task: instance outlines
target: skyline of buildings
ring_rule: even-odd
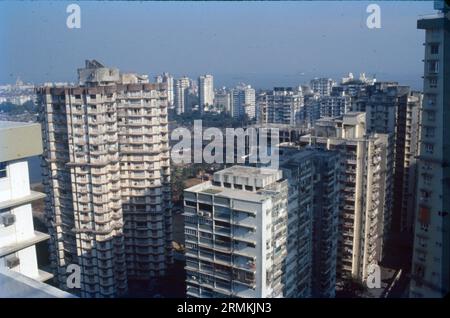
[[[393,292],[400,297],[443,297],[450,289],[450,251],[447,195],[449,191],[447,111],[448,64],[450,22],[446,16],[448,8],[435,3],[439,13],[418,18],[417,28],[425,30],[423,92],[392,81],[380,81],[361,73],[358,79],[351,73],[336,81],[328,77],[312,78],[308,84],[262,90],[241,82],[234,87],[214,89],[214,76],[208,73],[193,80],[187,76],[175,78],[167,72],[154,77],[155,83],[150,83],[148,75],[125,73],[94,60],[86,60],[85,67],[78,69],[78,84],[48,83],[35,89],[41,125],[33,124],[0,124],[0,268],[19,272],[32,279],[43,281],[52,276],[58,287],[82,297],[125,297],[133,294],[136,285],[157,286],[175,274],[187,297],[298,298],[334,298],[350,292],[360,297],[389,297]],[[215,118],[230,120],[244,135],[244,154],[233,143],[234,159],[242,155],[243,163],[203,162],[195,165],[171,162],[171,136],[183,119],[177,116],[199,116],[206,121]],[[42,153],[44,195],[30,190],[27,157]],[[42,234],[33,230],[31,202],[45,197],[45,222],[50,235]],[[38,268],[35,244],[49,238],[51,276]],[[277,154],[276,164],[248,160],[255,146]],[[76,264],[81,270],[81,288],[74,290],[68,285],[67,265]],[[200,149],[202,154],[212,146],[202,139],[199,149],[187,149],[193,157]],[[258,133],[256,144],[251,144],[251,127]],[[371,288],[377,274],[383,285]],[[225,121],[216,124],[222,132],[228,127]],[[196,183],[187,183],[187,176],[196,176]],[[214,154],[225,149],[222,145],[214,148]],[[276,130],[277,134],[266,135],[266,130]],[[211,122],[201,132],[214,128]],[[264,148],[267,136],[270,147]]]

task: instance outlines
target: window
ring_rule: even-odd
[[[418,241],[419,245],[423,248],[426,248],[427,244],[427,239],[425,237],[420,236],[418,237]]]
[[[431,107],[435,106],[436,104],[436,95],[428,95],[428,106]]]
[[[208,212],[212,212],[212,206],[208,204],[200,203],[199,204],[199,210],[205,211]]]
[[[428,111],[427,114],[428,114],[427,118],[428,116],[428,121],[434,122],[435,120],[435,112],[433,111]]]
[[[433,43],[435,44],[431,44],[430,47],[430,53],[433,54],[439,54],[439,44]]]
[[[5,162],[0,162],[0,178],[6,178],[7,176],[7,163]]]
[[[197,203],[192,201],[185,200],[185,205],[187,206],[196,207],[197,205]]]
[[[429,191],[425,190],[420,190],[420,200],[424,202],[427,202],[431,196],[431,193]]]
[[[415,266],[415,270],[414,272],[417,277],[416,278],[420,279],[424,277],[424,273],[425,271],[424,266],[423,266],[420,264],[416,263]]]
[[[432,88],[437,88],[437,79],[435,78],[430,78],[429,81],[429,87]]]
[[[431,144],[425,144],[425,152],[428,154],[433,154],[434,150],[434,146]]]
[[[425,173],[422,174],[424,184],[428,186],[431,186],[433,177],[432,176],[432,175]]]
[[[430,223],[430,209],[429,209],[426,207],[419,207],[419,222],[422,227],[428,227],[428,226]]]
[[[435,60],[433,60],[428,62],[428,67],[429,67],[428,69],[429,73],[438,73],[439,71],[439,62]]]
[[[433,138],[435,135],[435,129],[431,127],[426,127],[425,130],[425,136],[431,138]]]
[[[185,232],[186,234],[195,235],[197,234],[197,231],[192,229],[185,228]]]

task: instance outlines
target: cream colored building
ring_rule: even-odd
[[[126,294],[129,279],[149,279],[167,274],[167,268],[172,262],[171,234],[172,228],[169,148],[168,143],[167,92],[165,84],[149,84],[147,77],[134,74],[120,74],[118,70],[105,67],[96,61],[86,61],[86,67],[79,70],[80,86],[42,87],[37,90],[39,104],[41,108],[44,144],[44,182],[47,194],[46,210],[51,236],[51,258],[56,278],[62,289],[66,287],[66,267],[70,264],[79,264],[82,270],[81,297],[111,297]]]
[[[367,277],[369,264],[376,264],[381,260],[386,231],[390,222],[390,207],[392,203],[385,197],[385,189],[389,181],[387,168],[386,156],[388,136],[384,134],[366,134],[365,119],[365,113],[349,112],[341,118],[325,118],[317,121],[313,134],[300,137],[301,144],[314,146],[340,151],[340,180],[341,202],[339,218],[339,234],[337,272],[339,278],[352,277],[362,281]]]

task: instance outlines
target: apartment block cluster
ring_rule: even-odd
[[[27,292],[37,295],[69,297],[68,293],[39,284],[52,278],[59,288],[84,297],[115,297],[128,295],[132,282],[147,282],[170,275],[174,265],[172,199],[168,117],[169,109],[180,115],[196,110],[202,114],[226,112],[236,119],[249,119],[249,126],[258,130],[277,130],[278,134],[269,142],[279,150],[278,166],[270,167],[261,162],[230,165],[213,173],[211,179],[185,189],[182,195],[186,297],[294,297],[334,297],[345,281],[366,283],[374,268],[386,259],[396,257],[387,253],[394,238],[401,234],[411,237],[410,285],[408,291],[409,297],[441,297],[449,292],[450,257],[449,252],[450,134],[445,123],[449,121],[449,72],[450,32],[449,7],[442,1],[436,1],[437,14],[420,17],[417,28],[425,30],[423,94],[395,82],[379,82],[363,73],[357,79],[350,73],[337,82],[329,78],[315,78],[307,85],[256,91],[250,85],[242,83],[233,88],[214,89],[213,75],[205,74],[194,81],[186,76],[176,79],[168,73],[160,74],[152,84],[146,75],[124,73],[90,59],[78,70],[78,84],[47,84],[36,89],[42,124],[0,122],[0,295],[19,296]],[[30,190],[27,158],[41,154],[45,194]],[[32,202],[45,199],[45,217],[49,235],[36,231],[33,224]],[[36,246],[49,241],[51,273],[38,266]],[[68,268],[74,265],[80,269],[80,288],[71,289]],[[252,149],[245,147],[245,158]]]
[[[11,85],[12,84],[6,85],[0,85],[0,103],[9,103],[20,106],[29,101],[35,101],[35,97],[34,90],[35,86],[29,83],[25,83],[18,78],[15,84]]]
[[[197,83],[185,76],[175,80],[171,79],[174,86],[174,99],[173,104],[168,103],[178,115],[191,112],[195,110],[201,113],[226,113],[235,118],[247,118],[251,120],[256,119],[256,104],[255,89],[249,85],[242,83],[238,84],[235,88],[229,89],[225,87],[214,89],[214,79],[212,75],[207,74],[199,77]]]
[[[384,134],[367,134],[365,124],[365,113],[351,112],[342,117],[320,121],[312,134],[301,136],[297,146],[289,142],[280,144],[280,166],[278,170],[259,167],[234,166],[215,173],[212,180],[187,189],[184,195],[185,215],[187,295],[197,297],[248,296],[257,297],[335,297],[337,279],[353,278],[362,281],[366,280],[370,264],[378,264],[382,257],[383,247],[387,237],[386,225],[390,223],[392,197],[388,190],[392,181],[387,170],[388,135]],[[287,181],[287,188],[283,190],[286,198],[277,204],[259,197],[278,184]],[[253,285],[247,286],[234,275],[243,269],[252,280]],[[242,244],[251,267],[240,266]],[[267,172],[277,176],[276,183],[259,181]],[[286,252],[282,266],[273,268],[278,262],[278,253],[283,253],[286,245]],[[277,243],[269,234],[275,228],[285,227],[274,236],[284,244]],[[273,271],[282,268],[275,280],[283,285],[275,287],[268,284],[274,282]],[[226,207],[215,203],[227,201]],[[286,209],[288,214],[277,215]],[[274,221],[268,217],[278,215]]]
[[[449,292],[449,230],[447,202],[445,198],[448,188],[446,132],[445,128],[448,80],[449,76],[444,62],[449,51],[449,9],[441,2],[436,3],[440,13],[418,19],[418,28],[425,29],[424,92],[417,92],[395,82],[378,82],[361,74],[357,80],[351,73],[338,83],[328,78],[313,79],[309,86],[289,87],[276,87],[271,91],[260,91],[256,97],[256,128],[279,129],[278,144],[281,156],[279,170],[256,166],[234,166],[215,173],[213,179],[185,190],[186,279],[187,295],[191,297],[334,297],[339,280],[351,279],[365,283],[373,270],[386,256],[386,250],[395,235],[408,232],[414,238],[407,243],[412,247],[410,297],[442,297]],[[284,253],[284,265],[279,266],[279,255]],[[281,185],[287,181],[287,188]]]

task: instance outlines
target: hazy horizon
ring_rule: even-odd
[[[239,82],[246,82],[257,88],[269,88],[275,86],[292,86],[307,82],[318,75],[337,79],[352,71],[356,77],[363,71],[369,76],[376,74],[377,80],[392,80],[419,90],[421,86],[424,32],[415,28],[418,15],[433,13],[433,2],[386,1],[366,2],[324,2],[318,1],[280,2],[76,2],[0,2],[0,42],[2,46],[0,53],[0,83],[12,83],[19,77],[26,82],[76,82],[76,70],[84,65],[84,59],[96,59],[108,66],[117,67],[122,71],[148,74],[151,78],[166,70],[176,77],[187,75],[193,78],[205,73],[214,74],[216,87],[232,86]],[[81,8],[81,29],[68,29],[66,8],[69,3],[78,3]],[[366,8],[369,3],[377,3],[381,8],[381,29],[368,29]]]

